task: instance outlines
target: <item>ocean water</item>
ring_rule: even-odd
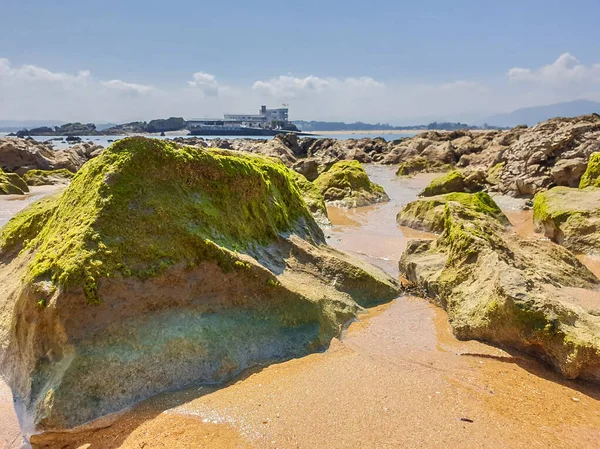
[[[349,132],[342,134],[315,134],[309,137],[322,138],[329,138],[341,140],[369,138],[375,138],[379,137],[383,138],[387,141],[393,141],[401,138],[412,137],[416,133],[389,133],[385,132],[380,134],[372,133]],[[229,140],[242,139],[271,140],[273,136],[249,136],[245,137],[237,136],[200,136],[180,135],[156,136],[154,135],[149,137],[160,139],[171,139],[177,137],[187,138],[194,137],[203,137],[208,140],[219,138]],[[107,148],[113,142],[127,136],[80,136],[85,143],[89,141]],[[41,142],[50,141],[56,149],[65,148],[71,145],[64,140],[65,136],[31,136],[37,141]],[[6,136],[7,133],[0,133],[0,137]]]

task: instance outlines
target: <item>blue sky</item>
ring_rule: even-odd
[[[0,119],[131,120],[165,115],[204,116],[235,110],[255,110],[259,103],[290,103],[293,118],[343,120],[380,120],[399,123],[421,118],[459,118],[503,111],[520,107],[585,97],[594,99],[600,83],[600,34],[595,23],[600,15],[600,1],[511,0],[500,2],[466,1],[431,1],[410,2],[388,1],[244,1],[214,2],[175,0],[168,2],[140,1],[2,0],[0,36]]]

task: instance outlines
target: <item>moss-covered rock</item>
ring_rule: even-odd
[[[484,192],[478,192],[473,194],[467,193],[452,193],[418,199],[406,205],[398,214],[396,220],[399,225],[408,227],[419,230],[438,233],[443,231],[444,227],[444,213],[446,204],[450,202],[455,202],[471,210],[485,214],[496,219],[506,226],[509,222],[507,218],[489,195]]]
[[[562,187],[556,187],[545,192],[538,193],[534,199],[534,220],[536,231],[542,232],[553,241],[577,252],[584,253],[600,253],[600,188],[592,187],[581,189]]]
[[[419,196],[427,197],[454,192],[465,192],[470,193],[482,190],[485,177],[485,173],[480,171],[470,172],[462,172],[457,170],[453,170],[445,174],[432,180],[428,186],[423,189]]]
[[[600,153],[593,153],[590,157],[587,168],[580,181],[579,188],[583,189],[584,188],[592,186],[595,187],[600,187]]]
[[[486,180],[487,183],[494,186],[498,185],[500,182],[500,178],[504,168],[505,164],[506,163],[502,162],[497,164],[496,164],[489,169],[487,173]]]
[[[0,167],[0,194],[12,194],[21,195],[30,191],[27,185],[20,176],[14,173],[10,173],[4,172]]]
[[[359,161],[339,161],[332,165],[327,171],[323,173],[314,181],[314,185],[318,188],[326,202],[334,204],[343,207],[357,207],[364,206],[380,202],[389,201],[389,198],[381,186],[370,181],[369,177]]]
[[[453,166],[438,160],[433,160],[423,157],[414,157],[404,162],[400,163],[396,172],[397,176],[410,176],[418,173],[429,172],[444,172],[453,170]]]
[[[28,186],[55,185],[60,184],[68,184],[75,174],[66,169],[60,169],[58,170],[30,170],[23,176],[23,180],[27,183]]]
[[[448,202],[444,209],[444,231],[436,241],[417,240],[410,242],[400,262],[400,269],[409,279],[420,287],[424,295],[434,299],[447,310],[453,331],[459,339],[476,339],[510,346],[530,353],[548,362],[566,377],[600,381],[600,308],[582,304],[569,288],[595,289],[600,285],[598,279],[566,249],[546,241],[523,239],[506,230],[500,221],[455,202]]]
[[[325,201],[319,189],[303,175],[297,172],[292,170],[296,184],[299,189],[306,204],[318,223],[323,224],[329,224],[329,221]]]
[[[329,247],[302,198],[293,174],[282,164],[271,159],[228,151],[192,148],[154,139],[128,138],[119,141],[82,167],[63,194],[35,204],[14,217],[0,232],[0,366],[27,424],[26,433],[69,429],[159,393],[201,382],[220,382],[254,364],[293,357],[324,348],[363,307],[397,297],[397,283],[381,271]]]

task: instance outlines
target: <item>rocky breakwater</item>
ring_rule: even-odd
[[[537,231],[543,233],[553,241],[579,253],[600,254],[600,153],[594,153],[590,158],[587,169],[581,178],[580,188],[558,187],[537,194],[534,199],[534,222]]]
[[[65,169],[73,173],[79,170],[85,162],[92,158],[97,156],[104,148],[90,143],[83,143],[72,146],[66,149],[54,150],[50,145],[29,139],[15,138],[0,138],[0,166],[4,171],[17,173],[22,176],[30,170],[52,170]]]
[[[422,294],[433,299],[447,310],[453,331],[459,339],[476,339],[506,345],[532,354],[548,362],[567,378],[582,378],[600,381],[600,305],[584,301],[575,292],[599,287],[599,281],[571,252],[551,242],[521,238],[505,227],[506,220],[499,216],[497,206],[492,208],[487,197],[484,202],[471,199],[473,194],[461,194],[461,197],[446,197],[439,226],[444,230],[436,240],[412,240],[400,261],[400,269]],[[422,228],[438,229],[427,224],[427,204],[423,203],[418,214],[412,213],[415,222],[423,216]],[[432,202],[428,197],[419,202]],[[414,204],[406,208],[417,209]],[[435,202],[430,207],[439,207]]]
[[[39,202],[15,216],[0,232],[0,367],[14,395],[24,433],[37,443],[51,440],[55,432],[73,429],[156,394],[201,382],[222,382],[251,365],[298,356],[324,348],[364,306],[390,300],[398,295],[397,283],[381,271],[327,246],[322,232],[313,219],[288,168],[272,159],[221,150],[205,150],[152,139],[129,138],[119,141],[82,167],[63,194]]]

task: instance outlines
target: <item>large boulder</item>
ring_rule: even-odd
[[[369,177],[361,164],[357,161],[339,161],[331,166],[327,171],[323,173],[314,181],[314,185],[319,189],[326,202],[343,207],[359,207],[381,202],[389,201],[389,198],[381,186],[370,181]]]
[[[0,194],[16,194],[21,195],[29,192],[28,184],[18,175],[14,173],[6,173],[0,167]]]
[[[534,221],[537,232],[542,232],[553,241],[579,253],[600,253],[600,188],[592,187],[581,189],[562,187],[556,187],[547,191],[539,193],[534,197]]]
[[[25,435],[71,429],[162,392],[203,382],[222,382],[251,365],[298,356],[324,348],[364,306],[392,299],[398,295],[397,283],[381,271],[327,246],[323,234],[304,203],[290,170],[271,159],[222,150],[206,150],[153,139],[129,138],[119,141],[82,167],[63,194],[42,201],[16,215],[0,232],[0,370],[12,390]]]
[[[580,293],[600,286],[599,280],[566,249],[547,241],[521,238],[506,229],[503,224],[487,214],[480,213],[457,202],[447,202],[444,211],[444,232],[435,240],[417,240],[410,242],[400,261],[401,272],[427,296],[434,299],[447,310],[454,334],[460,339],[476,339],[509,346],[528,352],[548,362],[567,378],[584,378],[600,382],[600,305],[590,301],[583,301]]]
[[[435,196],[421,198],[407,204],[398,214],[396,218],[398,225],[427,232],[441,233],[444,229],[444,219],[445,206],[450,202],[455,202],[466,208],[492,217],[504,224],[509,224],[508,219],[489,195],[484,192],[478,192],[474,194],[457,192]]]

